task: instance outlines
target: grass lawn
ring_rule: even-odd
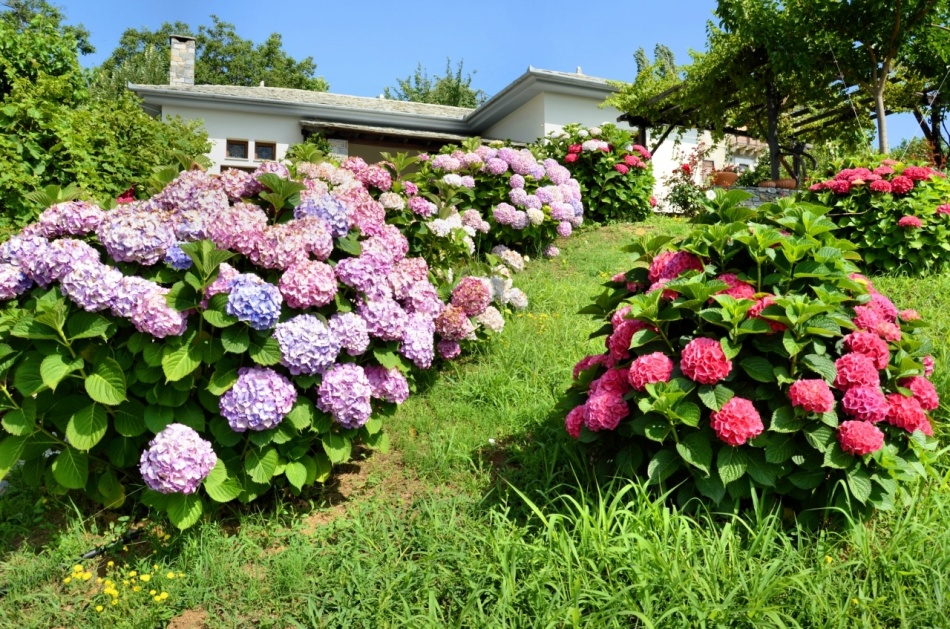
[[[15,473],[0,503],[0,626],[5,627],[419,627],[950,627],[950,466],[940,468],[941,478],[915,489],[904,507],[861,524],[811,531],[799,529],[780,513],[684,515],[633,479],[611,479],[608,463],[594,461],[565,434],[557,399],[569,383],[572,364],[595,347],[585,340],[596,324],[575,313],[627,259],[618,249],[643,229],[677,234],[686,228],[684,222],[657,218],[641,225],[616,225],[578,233],[563,246],[560,259],[533,262],[517,282],[532,298],[528,310],[512,318],[501,338],[440,374],[386,422],[393,446],[387,454],[363,452],[358,460],[339,468],[328,486],[295,499],[290,494],[219,514],[182,533],[146,519],[146,512],[110,513],[21,487]],[[949,394],[946,344],[950,339],[950,276],[925,279],[879,278],[874,283],[902,308],[916,308],[932,325],[937,365],[934,381],[944,398]],[[126,533],[126,539],[95,558],[77,561],[84,552]],[[945,407],[936,420],[946,422]]]

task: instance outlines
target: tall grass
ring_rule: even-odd
[[[617,225],[577,235],[557,260],[536,262],[519,278],[533,300],[528,311],[510,322],[504,334],[481,353],[453,366],[387,420],[396,453],[389,458],[370,457],[366,489],[333,508],[325,506],[333,491],[296,498],[281,495],[252,509],[236,509],[166,540],[160,523],[141,523],[142,513],[128,514],[146,533],[81,565],[94,574],[88,581],[64,583],[78,555],[129,526],[109,513],[90,518],[91,508],[24,488],[15,477],[0,503],[0,588],[0,627],[159,627],[183,612],[200,615],[206,627],[674,627],[950,627],[950,467],[940,467],[942,478],[913,489],[902,507],[863,523],[842,521],[818,530],[798,526],[793,516],[761,504],[747,513],[684,512],[637,479],[612,477],[612,462],[599,460],[565,435],[557,403],[576,359],[601,347],[585,339],[595,324],[574,314],[627,259],[618,249],[639,229],[682,230],[682,222],[655,220],[645,226]],[[878,278],[874,284],[903,307],[915,307],[934,325],[937,388],[947,395],[946,345],[950,324],[942,315],[950,306],[950,277],[921,280]],[[169,593],[165,601],[124,589],[114,607],[95,578],[129,580],[129,571],[152,573],[147,586]]]

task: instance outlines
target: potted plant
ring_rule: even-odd
[[[727,164],[713,174],[713,185],[727,188],[733,185],[739,177],[737,165],[733,164]]]

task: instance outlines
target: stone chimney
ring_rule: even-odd
[[[194,85],[196,49],[196,41],[194,37],[177,35],[170,35],[170,59],[169,86],[189,86]]]

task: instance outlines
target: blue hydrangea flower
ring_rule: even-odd
[[[231,280],[229,297],[226,307],[226,312],[242,321],[246,322],[253,328],[257,330],[264,330],[272,328],[277,324],[280,314],[282,298],[278,287],[268,283],[258,276],[253,274],[242,274]]]
[[[181,248],[179,244],[175,244],[167,250],[164,260],[165,264],[177,270],[186,270],[190,268],[192,264],[192,260]]]
[[[294,212],[295,218],[299,219],[305,216],[316,216],[324,219],[330,227],[332,235],[336,238],[345,237],[349,230],[349,223],[346,207],[338,200],[329,194],[324,194],[318,197],[314,195],[306,195]]]
[[[288,379],[275,371],[264,367],[246,367],[239,370],[238,381],[219,400],[220,413],[228,422],[233,431],[240,432],[251,430],[260,431],[276,427],[290,411],[297,398],[297,391]]]

